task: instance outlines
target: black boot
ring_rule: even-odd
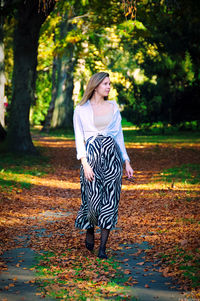
[[[94,248],[94,228],[89,228],[88,230],[87,228],[85,243],[86,248],[90,251],[92,251]]]
[[[101,229],[101,241],[99,250],[98,255],[99,258],[103,259],[107,259],[108,257],[105,252],[106,250],[106,245],[110,231],[109,229]]]
[[[108,257],[105,252],[106,248],[104,247],[105,248],[100,247],[99,249],[98,256],[99,258],[104,259],[108,259]]]

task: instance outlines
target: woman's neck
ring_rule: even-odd
[[[103,99],[105,98],[99,95],[93,95],[91,99],[90,100],[91,103],[95,105],[97,105],[102,104],[105,100]]]

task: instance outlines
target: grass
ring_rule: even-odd
[[[198,288],[200,284],[200,276],[199,272],[200,268],[200,262],[198,257],[197,259],[197,253],[198,255],[200,250],[197,249],[195,254],[189,251],[190,250],[185,251],[184,249],[178,247],[177,252],[175,252],[175,256],[174,260],[176,263],[179,259],[179,269],[183,271],[183,276],[184,274],[185,278],[190,279],[192,283],[192,287],[194,288]]]
[[[68,140],[74,140],[74,133],[73,129],[50,129],[49,132],[43,132],[41,131],[42,127],[40,126],[35,126],[31,128],[31,134],[34,135],[38,135],[42,137],[47,136],[47,137],[64,138]]]
[[[154,144],[163,143],[200,143],[200,132],[196,130],[192,130],[189,128],[181,131],[176,127],[171,126],[163,129],[163,125],[159,123],[154,124],[148,129],[140,129],[135,126],[129,122],[128,122],[123,117],[122,122],[122,124],[125,142],[144,143],[156,143]]]
[[[200,143],[200,132],[186,132],[172,131],[167,134],[161,134],[154,130],[155,129],[143,131],[138,129],[131,125],[131,123],[126,122],[122,122],[123,127],[123,131],[125,143],[149,143],[153,144],[168,143],[172,144],[177,143],[186,143],[195,144]],[[32,135],[49,136],[47,137],[60,138],[70,140],[74,140],[74,130],[53,129],[48,132],[50,133],[43,133],[40,131],[41,127],[35,127],[31,129]]]
[[[169,134],[143,133],[139,130],[135,130],[123,129],[124,137],[125,142],[131,143],[151,143],[155,144],[162,143],[171,143],[169,144],[178,143],[200,143],[200,136],[199,132],[193,132],[189,133],[187,132],[177,132]]]
[[[110,259],[105,261],[103,260],[86,257],[82,263],[77,257],[70,265],[70,270],[68,266],[63,267],[63,262],[65,263],[66,259],[70,258],[72,250],[68,250],[66,254],[59,255],[51,253],[46,253],[38,258],[38,263],[35,268],[37,272],[36,274],[38,282],[42,291],[43,296],[47,295],[53,298],[62,298],[62,300],[89,300],[105,300],[113,296],[115,300],[121,300],[129,296],[128,287],[123,285],[123,284],[129,277],[118,269],[119,265],[114,260]],[[108,274],[112,269],[112,276],[106,279],[102,280],[101,276]],[[133,296],[131,300],[135,300]],[[91,275],[91,270],[93,274]]]
[[[170,182],[178,182],[187,184],[196,184],[200,183],[200,165],[198,164],[183,164],[183,165],[167,169],[164,169],[162,173],[161,172],[162,179],[163,181]]]
[[[39,177],[45,174],[50,166],[48,163],[48,158],[42,155],[40,156],[18,155],[9,153],[5,154],[1,154],[0,167],[0,185],[2,190],[11,191],[15,188],[20,189],[26,188],[26,189],[30,188],[31,184],[31,177]]]
[[[192,285],[192,288],[199,288],[200,282],[200,272],[199,274],[200,266],[200,262],[198,256],[200,250],[199,249],[193,250],[193,252],[189,250],[184,250],[183,248],[175,247],[173,250],[173,254],[171,254],[171,255],[163,253],[159,255],[164,259],[171,262],[169,263],[172,265],[177,265],[178,263],[179,269],[179,270],[183,271],[183,275],[185,278],[190,280]]]

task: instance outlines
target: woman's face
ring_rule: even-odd
[[[106,77],[97,87],[96,89],[95,89],[98,94],[103,97],[109,96],[108,95],[110,91],[110,81],[109,77]]]

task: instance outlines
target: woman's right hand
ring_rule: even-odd
[[[89,181],[93,181],[94,179],[94,173],[91,167],[88,163],[86,158],[82,158],[81,161],[81,162],[83,166],[85,178]]]

